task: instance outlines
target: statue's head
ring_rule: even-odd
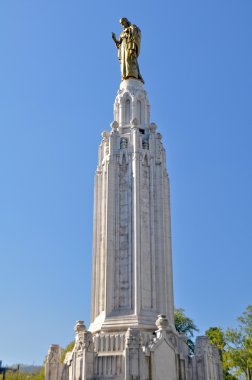
[[[120,24],[124,27],[127,27],[131,25],[131,24],[127,18],[122,18],[119,20]]]

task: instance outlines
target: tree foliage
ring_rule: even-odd
[[[239,323],[238,328],[234,329],[229,328],[226,332],[225,337],[227,346],[226,349],[226,359],[228,366],[233,368],[236,375],[244,375],[246,379],[251,380],[252,376],[252,305],[249,305],[240,317],[237,318]]]
[[[70,342],[62,352],[61,355],[61,362],[63,363],[65,359],[66,354],[71,351],[73,350],[75,343],[74,339],[73,341]]]
[[[228,366],[226,358],[226,349],[225,351],[226,345],[226,340],[224,331],[219,327],[210,327],[205,333],[205,334],[209,339],[210,343],[214,345],[218,348],[223,368],[223,372],[224,378],[226,380],[235,380],[238,378],[233,376],[230,372],[230,368]]]
[[[224,378],[227,380],[236,379],[240,376],[248,380],[252,380],[252,305],[249,305],[240,317],[238,317],[239,326],[235,329],[229,328],[225,331],[218,327],[212,327],[207,330],[206,334],[209,338],[210,342],[218,347],[220,351],[224,372]]]
[[[194,335],[195,332],[199,331],[196,325],[192,319],[185,315],[185,310],[181,308],[176,308],[174,314],[175,329],[181,334],[185,335],[187,338],[187,342],[189,349],[190,354],[193,354],[194,350],[194,343],[192,339]]]
[[[219,327],[210,327],[205,333],[207,337],[208,337],[211,344],[213,344],[222,352],[225,346],[225,336],[223,330]]]

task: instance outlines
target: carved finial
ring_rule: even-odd
[[[84,321],[80,320],[78,320],[75,325],[74,327],[74,331],[78,334],[78,333],[86,331],[86,327],[84,323]]]
[[[157,125],[156,124],[152,122],[150,125],[150,130],[153,134],[156,130],[157,128]]]
[[[118,130],[119,126],[118,122],[117,121],[113,121],[110,125],[114,133],[115,132]]]
[[[164,315],[158,315],[158,319],[156,321],[156,325],[159,331],[160,330],[167,330],[167,328],[169,323],[167,317]]]
[[[108,139],[108,138],[110,135],[111,134],[107,131],[103,131],[101,135],[102,136],[104,140]]]

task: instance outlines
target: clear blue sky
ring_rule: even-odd
[[[0,358],[6,363],[42,363],[50,343],[57,343],[64,346],[74,338],[73,325],[78,318],[89,324],[92,240],[93,179],[97,161],[97,151],[102,130],[108,129],[113,117],[113,104],[120,81],[120,73],[116,49],[111,38],[111,31],[120,32],[119,18],[126,17],[142,29],[142,49],[139,61],[151,104],[151,120],[157,123],[165,144],[171,185],[171,197],[175,301],[176,306],[185,308],[203,333],[209,326],[236,326],[235,318],[251,303],[252,287],[252,88],[252,0],[194,0],[140,1],[30,0],[2,0],[0,6],[0,172],[1,176],[0,197]]]

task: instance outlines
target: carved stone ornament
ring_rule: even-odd
[[[114,133],[115,132],[118,130],[119,126],[118,122],[114,120],[110,125]]]
[[[131,124],[132,128],[136,127],[139,123],[137,118],[135,116],[135,118],[131,120]]]
[[[87,331],[84,334],[84,340],[83,345],[84,349],[86,349],[88,351],[93,351],[94,347],[93,340],[91,332]]]
[[[138,348],[140,345],[141,347],[141,337],[139,329],[129,328],[126,333],[126,337],[125,335],[126,341],[126,346],[130,348]]]
[[[175,347],[177,347],[177,340],[174,334],[170,333],[168,336],[168,339],[171,344]]]
[[[80,320],[78,320],[75,325],[74,327],[74,331],[78,334],[81,332],[82,332],[86,331],[86,327],[84,323],[84,321]]]
[[[142,144],[143,149],[149,149],[149,144],[148,140],[144,140]]]
[[[120,144],[120,148],[122,149],[126,149],[128,144],[128,140],[125,138],[121,138]]]
[[[58,363],[59,361],[60,349],[59,345],[53,344],[49,347],[47,358],[47,360],[46,358],[47,363],[53,364],[54,363]]]
[[[150,125],[150,127],[149,127],[151,132],[154,133],[155,133],[156,129],[157,129],[157,125],[156,124],[152,122]]]
[[[102,135],[103,139],[106,140],[109,138],[110,134],[108,131],[103,131],[101,135]]]
[[[159,331],[160,330],[167,330],[168,326],[168,320],[165,315],[158,315],[158,319],[156,321],[156,325]]]

